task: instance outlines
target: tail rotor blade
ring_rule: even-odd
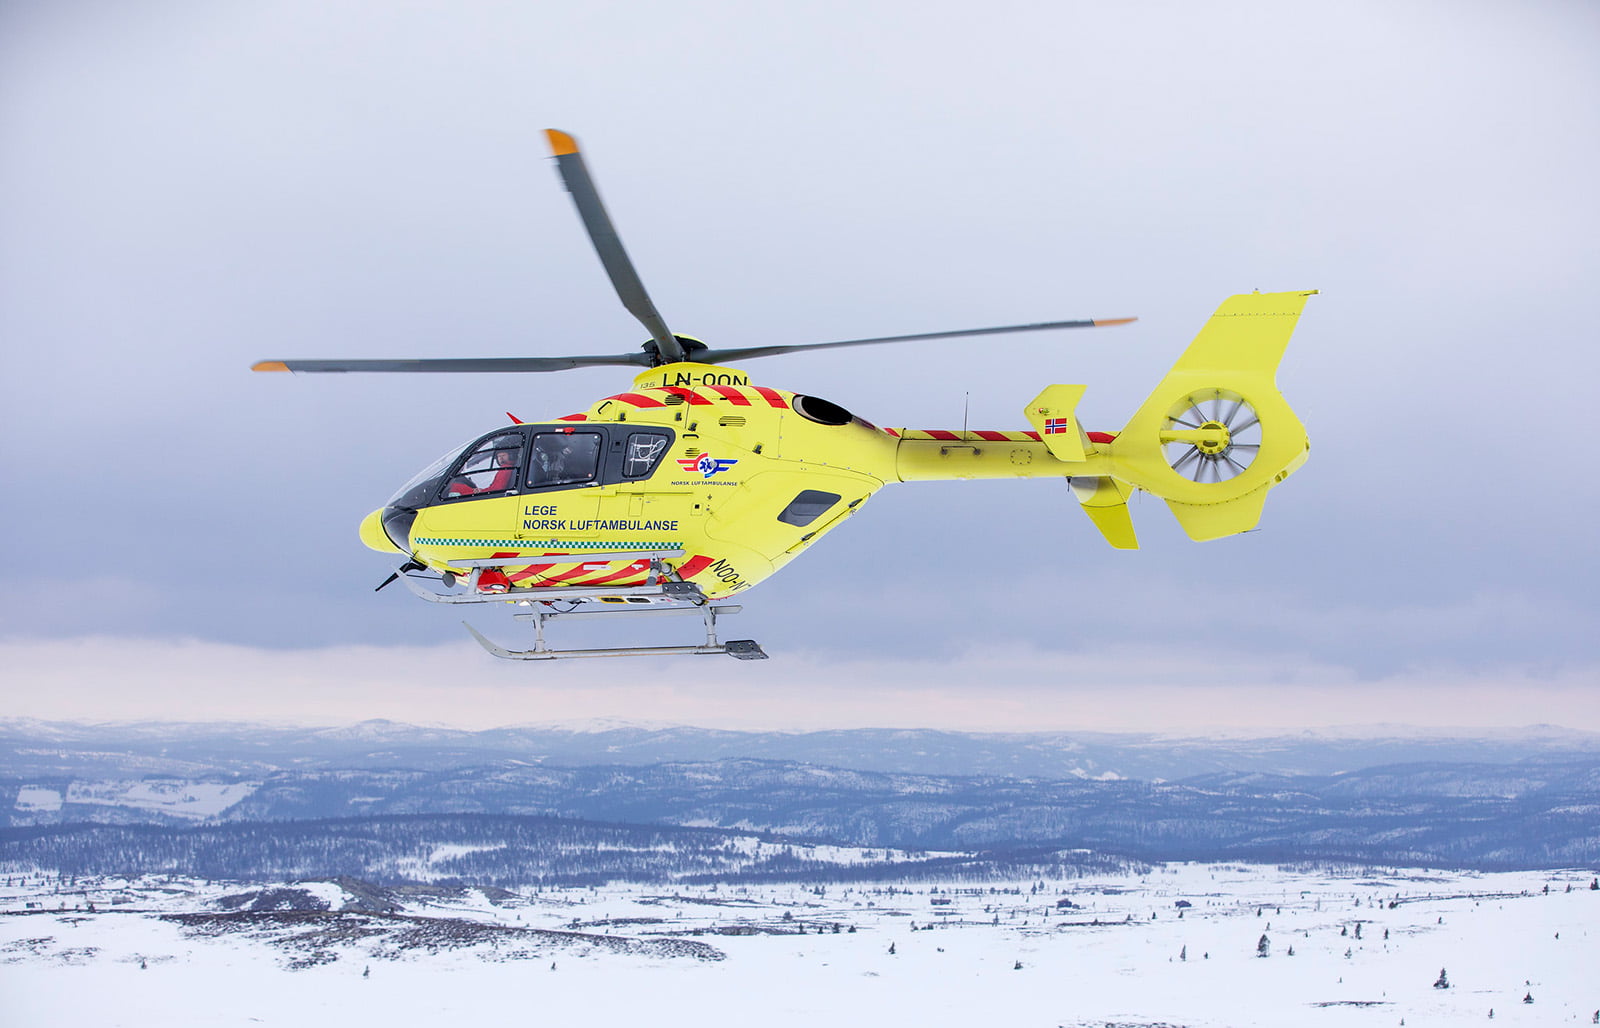
[[[575,204],[593,245],[624,307],[640,321],[651,334],[664,361],[675,362],[684,360],[685,352],[653,305],[604,207],[575,140],[569,133],[547,128],[546,134],[561,177]]]

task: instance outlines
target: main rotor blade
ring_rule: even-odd
[[[685,356],[682,346],[669,330],[648,296],[605,209],[574,138],[561,130],[547,129],[546,134],[561,177],[573,199],[593,245],[624,307],[638,319],[651,334],[664,360],[669,363],[683,360]]]
[[[1059,329],[1113,326],[1130,323],[1138,318],[1116,318],[1112,319],[1092,319],[1050,322],[871,338],[822,343],[780,345],[706,350],[696,354],[694,359],[706,363],[720,363],[799,351],[890,343]]]
[[[251,366],[253,371],[311,373],[373,372],[476,373],[517,372],[550,372],[590,366],[652,366],[649,354],[639,353],[598,356],[433,359],[262,360]]]

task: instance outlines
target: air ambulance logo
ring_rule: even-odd
[[[676,461],[687,472],[699,472],[704,479],[709,479],[738,463],[737,459],[721,459],[713,457],[708,453],[695,458],[681,458]]]

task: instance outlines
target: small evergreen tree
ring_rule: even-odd
[[[1263,933],[1258,941],[1256,953],[1258,958],[1267,958],[1270,954],[1270,943],[1267,935]]]
[[[1433,983],[1433,987],[1437,989],[1446,989],[1450,987],[1450,983],[1447,977],[1446,969],[1442,968],[1437,980]]]

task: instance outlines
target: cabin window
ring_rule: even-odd
[[[638,432],[628,435],[623,461],[622,472],[623,478],[634,479],[646,477],[653,473],[670,443],[670,436],[661,433],[647,432]]]
[[[843,426],[851,423],[854,417],[849,411],[834,403],[817,397],[796,394],[792,400],[791,406],[794,411],[810,421],[827,426]]]
[[[595,432],[566,430],[557,432],[540,432],[533,436],[527,483],[530,488],[543,488],[555,486],[585,484],[596,480],[602,445],[602,436]]]
[[[807,527],[840,501],[842,495],[815,490],[804,490],[797,495],[778,516],[778,521],[797,527]]]
[[[484,440],[475,447],[449,481],[444,494],[446,499],[504,494],[515,489],[523,455],[524,437],[519,433],[504,433]]]

